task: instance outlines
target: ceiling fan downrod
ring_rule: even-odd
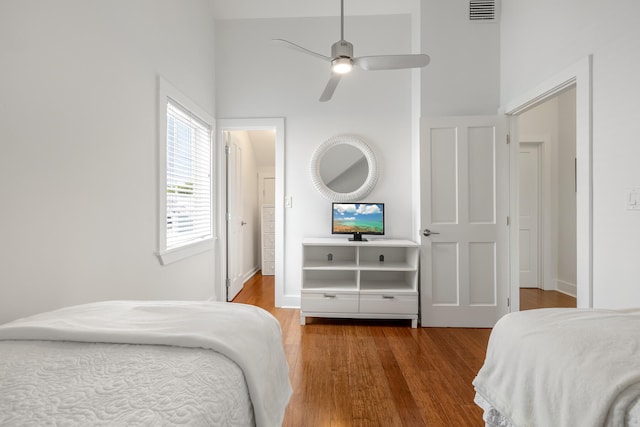
[[[341,40],[344,40],[344,0],[341,0]]]
[[[332,55],[332,72],[340,74],[344,74],[350,72],[353,66],[353,45],[344,39],[344,0],[341,0],[341,39],[333,44],[331,49]]]

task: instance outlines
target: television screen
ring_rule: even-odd
[[[353,234],[353,240],[362,240],[362,235],[384,235],[384,204],[380,203],[332,203],[332,234]]]

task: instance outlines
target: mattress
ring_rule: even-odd
[[[476,393],[475,401],[484,411],[485,423],[490,426],[524,426],[578,425],[582,427],[614,427],[639,425],[640,415],[640,309],[618,310],[592,309],[566,309],[556,308],[521,311],[509,314],[500,319],[492,330],[484,363],[473,382]]]
[[[279,323],[271,314],[258,307],[242,304],[201,301],[107,301],[68,307],[16,320],[0,327],[0,425],[235,425],[269,427],[281,425],[288,401],[292,393]]]
[[[67,426],[125,426],[254,426],[253,408],[242,371],[237,364],[219,353],[203,349],[191,349],[169,346],[41,341],[2,341],[0,348],[0,425]]]
[[[503,414],[481,395],[477,391],[473,402],[483,410],[483,418],[486,427],[517,427],[511,422],[507,416]],[[635,400],[635,401],[624,416],[624,427],[640,427],[640,400]]]

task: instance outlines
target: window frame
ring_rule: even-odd
[[[208,251],[214,250],[216,237],[214,199],[215,194],[214,181],[215,165],[213,156],[215,152],[214,148],[215,122],[213,117],[164,79],[159,76],[158,81],[158,147],[159,157],[158,165],[159,169],[158,182],[158,250],[157,255],[162,265],[166,265],[182,259]],[[205,124],[210,127],[209,142],[211,150],[210,169],[210,192],[209,196],[211,221],[210,226],[210,237],[170,249],[167,248],[167,126],[168,119],[167,114],[167,105],[169,101],[181,108]]]

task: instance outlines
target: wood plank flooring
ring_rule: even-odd
[[[274,276],[263,276],[259,273],[247,282],[234,301],[260,306],[273,314],[282,324],[284,347],[290,370],[290,378],[294,391],[285,415],[284,426],[290,427],[413,426],[483,426],[482,411],[473,403],[474,391],[471,383],[484,360],[490,329],[432,328],[410,329],[410,321],[393,321],[308,318],[306,327],[299,324],[299,310],[274,307]]]
[[[283,426],[300,427],[335,426],[483,426],[482,411],[473,404],[474,391],[471,382],[483,362],[490,329],[423,328],[410,329],[410,321],[392,321],[333,319],[308,319],[306,327],[299,324],[299,310],[275,308],[273,276],[262,276],[258,274],[248,282],[234,301],[260,306],[273,314],[282,324],[284,346],[290,369],[290,377],[294,392],[287,409]]]
[[[538,308],[560,307],[575,308],[576,306],[576,298],[557,291],[546,291],[534,288],[520,288],[520,310],[526,310]]]

